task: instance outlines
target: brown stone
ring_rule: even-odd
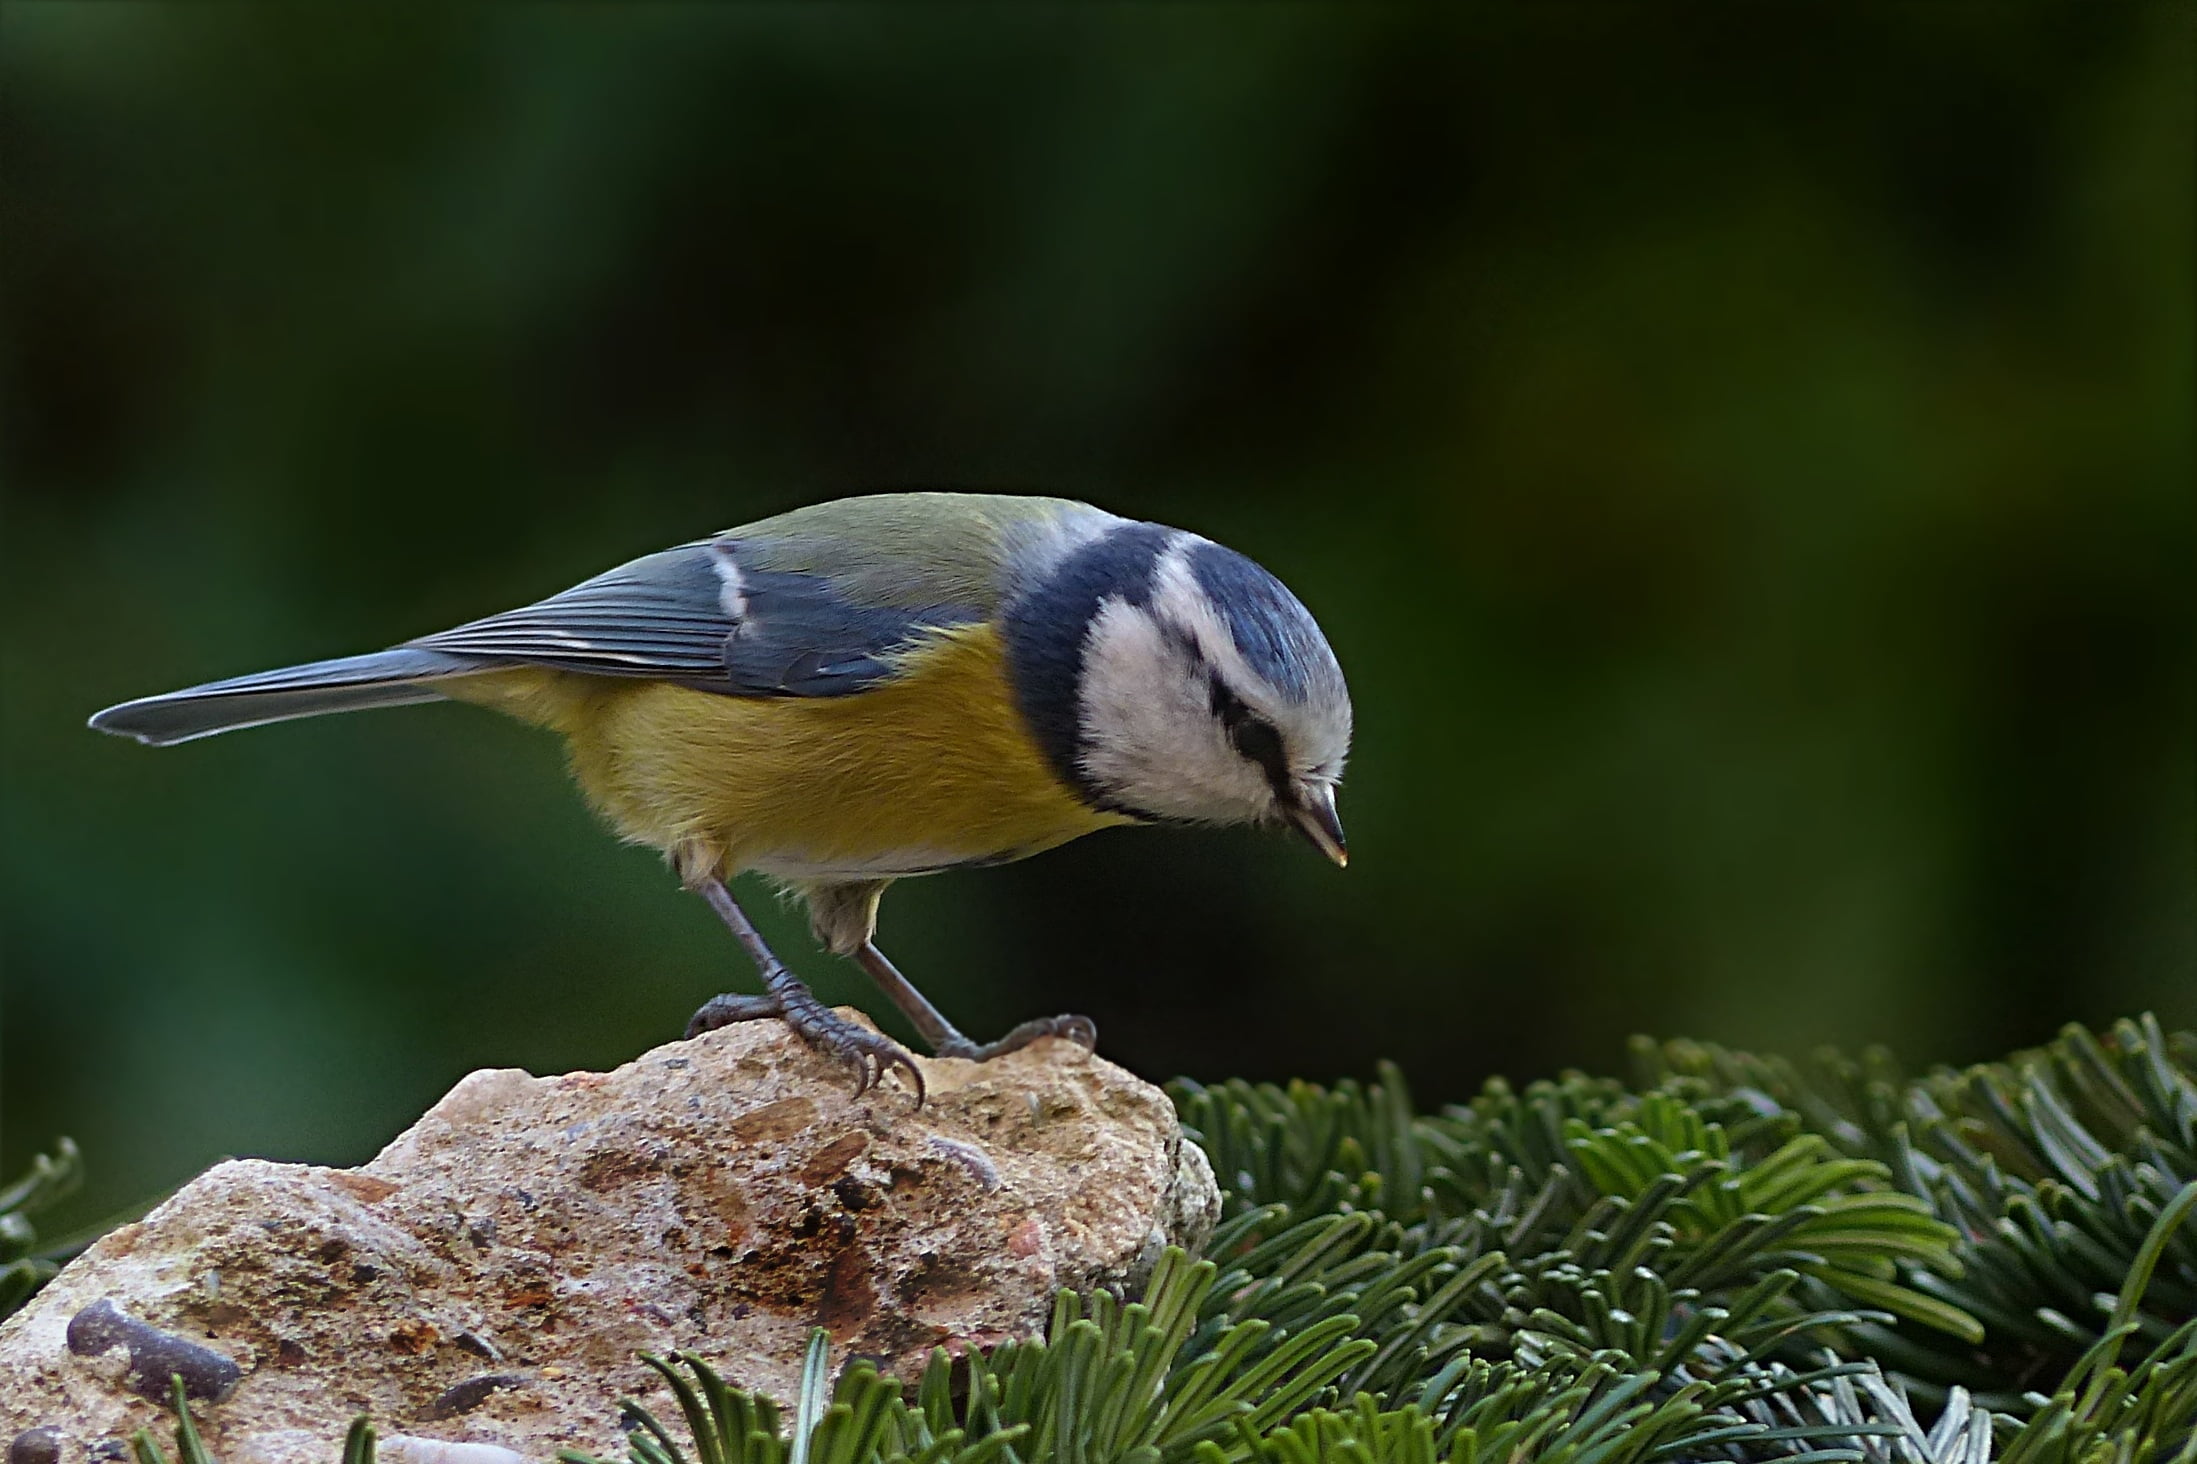
[[[1056,1287],[1134,1289],[1167,1243],[1200,1244],[1219,1213],[1212,1176],[1157,1089],[1065,1042],[1048,1040],[989,1064],[924,1060],[930,1100],[919,1111],[897,1086],[854,1098],[845,1075],[773,1022],[754,1022],[655,1050],[612,1073],[539,1078],[512,1069],[474,1072],[368,1165],[349,1171],[244,1159],[215,1166],[146,1218],[101,1240],[0,1329],[0,1438],[26,1459],[77,1459],[141,1426],[173,1429],[139,1374],[178,1356],[197,1366],[195,1416],[224,1464],[326,1464],[358,1411],[420,1461],[457,1457],[442,1445],[496,1445],[539,1460],[564,1447],[622,1453],[615,1401],[628,1394],[677,1412],[637,1352],[699,1351],[737,1384],[791,1398],[809,1329],[826,1326],[836,1355],[862,1354],[911,1379],[935,1345],[957,1352],[1039,1332]]]

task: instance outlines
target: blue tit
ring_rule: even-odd
[[[663,850],[682,883],[708,901],[760,970],[763,995],[719,995],[696,1012],[688,1034],[769,1015],[853,1070],[858,1091],[898,1067],[921,1096],[921,1074],[900,1046],[826,1009],[768,948],[729,889],[733,876],[755,870],[804,897],[818,941],[865,969],[938,1055],[983,1060],[1051,1035],[1094,1046],[1094,1024],[1074,1015],[1028,1021],[991,1044],[968,1040],[890,963],[874,942],[879,897],[896,878],[1021,859],[1107,826],[1150,823],[1291,824],[1338,865],[1347,857],[1334,797],[1353,729],[1343,672],[1313,617],[1282,583],[1245,557],[1199,536],[1054,497],[896,492],[815,504],[629,562],[542,601],[367,654],[263,672],[124,703],[93,715],[90,726],[158,746],[296,717],[442,699],[483,704],[563,734],[573,774],[593,807],[624,839]]]

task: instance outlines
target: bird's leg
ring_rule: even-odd
[[[1096,1025],[1087,1017],[1066,1015],[1023,1022],[994,1043],[978,1044],[963,1035],[894,965],[872,941],[860,945],[854,958],[878,986],[910,1020],[937,1056],[985,1061],[1019,1049],[1044,1036],[1062,1036],[1089,1050],[1095,1049]]]
[[[845,1020],[826,1006],[774,955],[721,879],[710,877],[694,881],[692,887],[710,904],[755,964],[765,987],[765,995],[720,994],[703,1005],[690,1020],[685,1034],[690,1038],[726,1025],[776,1015],[812,1047],[855,1070],[858,1095],[896,1068],[904,1072],[920,1107],[925,1091],[924,1079],[910,1056],[892,1040]]]

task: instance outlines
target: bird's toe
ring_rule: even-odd
[[[746,1021],[782,1015],[782,1004],[773,996],[725,993],[712,998],[694,1013],[686,1027],[684,1036],[690,1039],[712,1030]]]
[[[1097,1032],[1095,1023],[1087,1017],[1071,1014],[1034,1019],[1020,1024],[995,1042],[980,1044],[965,1041],[940,1045],[938,1056],[986,1061],[1020,1050],[1041,1038],[1060,1037],[1079,1045],[1087,1051],[1095,1051]]]

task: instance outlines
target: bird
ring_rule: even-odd
[[[225,679],[106,707],[89,726],[155,746],[326,713],[443,700],[482,705],[562,734],[572,775],[592,807],[623,840],[661,850],[682,885],[708,902],[756,967],[764,991],[713,996],[692,1016],[686,1035],[771,1016],[850,1072],[858,1095],[896,1071],[923,1102],[923,1075],[900,1044],[827,1008],[768,946],[732,891],[734,876],[754,872],[804,900],[818,944],[864,970],[937,1056],[985,1061],[1053,1036],[1096,1050],[1096,1025],[1075,1014],[1033,1019],[984,1044],[965,1037],[877,947],[880,896],[898,879],[1020,860],[1109,826],[1257,824],[1292,828],[1340,867],[1348,855],[1335,798],[1353,732],[1352,703],[1336,656],[1308,609],[1267,569],[1203,536],[1063,498],[994,493],[892,492],[821,501],[629,561],[548,598],[377,651]]]

